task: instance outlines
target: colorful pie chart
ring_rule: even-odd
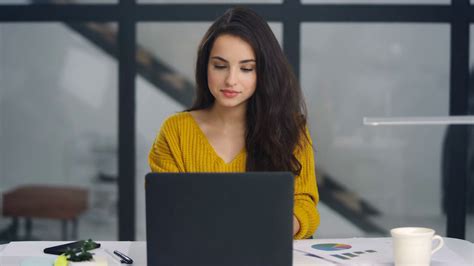
[[[349,249],[353,246],[347,244],[333,243],[325,243],[323,244],[318,244],[312,245],[312,248],[319,250],[326,251],[339,251]]]

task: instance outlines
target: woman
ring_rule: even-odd
[[[293,233],[295,239],[309,238],[313,234],[319,224],[319,216],[316,206],[319,199],[316,182],[313,149],[306,123],[306,110],[298,83],[276,39],[268,25],[263,19],[250,9],[239,7],[230,9],[215,21],[206,33],[199,46],[196,67],[197,96],[193,105],[189,110],[171,116],[164,123],[152,147],[149,157],[150,168],[155,172],[233,172],[256,171],[290,171],[295,175]]]

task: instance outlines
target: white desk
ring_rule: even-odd
[[[57,256],[51,255],[43,254],[43,249],[50,246],[62,244],[63,242],[36,241],[38,242],[15,242],[5,245],[0,245],[0,266],[19,266],[23,261],[38,259],[49,259],[53,260]],[[439,252],[434,255],[432,259],[432,266],[437,265],[465,265],[474,266],[474,244],[467,241],[450,238],[444,238],[445,242],[445,247]],[[140,241],[133,242],[117,241],[96,241],[102,244],[100,249],[94,250],[95,256],[105,257],[110,265],[120,265],[117,259],[105,252],[105,249],[112,251],[119,250],[128,255],[134,260],[134,265],[146,266],[146,242]],[[391,238],[356,238],[354,239],[320,239],[299,241],[298,246],[320,243],[354,243],[360,241],[369,246],[373,245],[374,249],[383,242],[390,243]],[[297,266],[310,265],[334,265],[325,261],[306,255],[301,252],[295,251],[293,254],[293,265]],[[455,264],[444,261],[439,257],[443,254],[443,249],[445,249],[444,254],[449,254],[445,252],[452,252],[457,258],[462,260],[464,263],[460,264],[458,259]],[[393,261],[390,257],[386,263],[365,263],[362,265],[393,265]],[[358,265],[350,262],[346,262],[341,265]]]

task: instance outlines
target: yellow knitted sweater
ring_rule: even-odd
[[[232,161],[226,163],[219,157],[194,119],[188,112],[181,112],[171,116],[164,122],[158,135],[152,146],[149,156],[149,161],[150,167],[153,172],[245,172],[246,160],[246,150],[241,151]],[[300,231],[295,235],[295,239],[302,239],[310,237],[315,231],[319,224],[320,220],[316,206],[319,199],[316,182],[313,150],[312,144],[305,141],[303,148],[295,150],[295,155],[301,164],[302,168],[301,174],[295,178],[294,197],[294,213],[300,224]]]

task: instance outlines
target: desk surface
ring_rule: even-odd
[[[325,239],[305,240],[295,241],[294,245],[293,260],[293,265],[297,266],[310,265],[335,265],[336,263],[348,265],[393,265],[391,250],[383,251],[382,246],[391,247],[391,238],[350,238],[348,239]],[[26,261],[34,263],[29,265],[40,265],[34,260],[53,261],[56,256],[44,254],[43,249],[50,246],[62,244],[66,242],[37,241],[35,242],[15,242],[5,245],[0,245],[0,265],[5,266],[15,266],[20,265]],[[474,244],[468,241],[450,238],[444,238],[445,242],[445,246],[432,257],[432,265],[474,265]],[[358,259],[352,259],[342,262],[335,259],[327,260],[308,255],[304,250],[306,248],[311,248],[312,245],[323,243],[343,243],[352,245],[352,251],[356,251],[359,248],[365,249],[370,246],[380,254],[359,255]],[[119,261],[107,251],[119,250],[128,255],[134,259],[134,265],[146,266],[146,242],[140,241],[133,242],[117,241],[97,241],[102,244],[100,249],[94,250],[95,256],[104,258],[108,261],[108,265],[120,265]],[[321,255],[325,257],[331,253],[315,250],[314,254]],[[344,251],[338,251],[343,255]],[[365,256],[365,260],[359,260]],[[351,248],[344,252],[349,252]]]

